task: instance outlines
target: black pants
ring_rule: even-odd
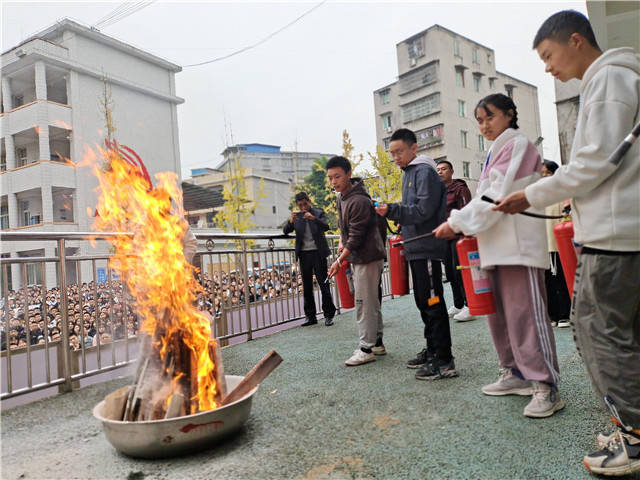
[[[328,267],[326,257],[322,257],[317,250],[312,250],[308,251],[300,251],[299,256],[302,277],[304,298],[304,311],[307,319],[316,320],[316,308],[313,285],[313,278],[314,272],[320,288],[322,297],[322,310],[325,318],[331,318],[335,316],[336,309],[331,294],[329,283],[324,283],[327,277]]]
[[[556,275],[551,274],[551,269],[545,270],[545,282],[547,293],[547,303],[549,316],[551,321],[556,322],[560,320],[569,318],[571,306],[571,302],[558,252],[551,252],[552,261],[556,266]]]
[[[424,334],[429,352],[436,355],[442,362],[448,362],[452,359],[449,319],[443,293],[441,261],[435,260],[420,259],[409,261],[412,278],[415,303],[420,312],[424,325]],[[438,301],[429,306],[429,299],[438,296]],[[431,273],[428,271],[431,266]]]
[[[447,241],[447,248],[444,261],[446,277],[450,284],[453,293],[454,305],[456,308],[461,309],[467,304],[463,284],[461,271],[456,268],[459,264],[456,244],[458,239],[456,239]]]

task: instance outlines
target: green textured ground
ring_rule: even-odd
[[[524,397],[483,397],[480,386],[497,378],[496,357],[484,319],[452,326],[454,353],[461,377],[429,383],[415,380],[403,363],[422,347],[422,326],[411,296],[384,302],[385,343],[390,354],[373,363],[352,369],[342,365],[357,345],[357,334],[352,312],[337,317],[334,327],[296,328],[224,350],[225,369],[228,374],[244,374],[271,348],[279,352],[285,361],[263,384],[254,398],[252,414],[244,428],[224,444],[203,453],[165,461],[139,461],[118,454],[108,443],[90,410],[105,394],[129,382],[124,378],[2,412],[2,479],[26,478],[214,479],[368,479],[579,479],[592,478],[581,464],[582,455],[594,449],[596,433],[610,429],[606,413],[597,405],[572,339],[570,329],[555,329],[562,378],[561,391],[568,406],[550,419],[528,419],[521,414],[528,400]]]

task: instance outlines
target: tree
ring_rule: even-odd
[[[113,112],[115,103],[112,98],[111,86],[106,76],[103,75],[102,79],[103,85],[103,93],[99,100],[99,107],[100,111],[104,116],[106,134],[106,138],[110,143],[113,139],[113,135],[117,128],[114,125]]]
[[[256,208],[263,208],[259,201],[267,196],[264,179],[265,178],[261,178],[256,198],[251,200],[247,191],[246,174],[246,169],[240,166],[240,158],[234,156],[227,164],[227,170],[225,174],[225,185],[223,191],[224,206],[218,211],[215,218],[215,224],[225,232],[242,233],[255,226],[251,216],[255,213]],[[239,241],[235,243],[239,246]]]

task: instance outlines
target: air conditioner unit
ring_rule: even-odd
[[[416,66],[417,62],[417,59],[415,58],[410,58],[410,62],[409,63],[411,67],[412,67]]]

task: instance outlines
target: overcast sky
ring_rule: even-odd
[[[586,14],[586,2],[477,2],[383,1],[249,2],[239,1],[167,2],[159,0],[118,22],[103,28],[102,32],[182,66],[220,57],[255,43],[278,30],[314,6],[323,3],[303,18],[257,47],[225,60],[198,67],[186,67],[176,75],[177,95],[186,100],[178,109],[182,176],[190,177],[190,168],[217,166],[225,146],[234,143],[263,143],[280,145],[283,149],[340,153],[343,129],[350,131],[356,152],[374,151],[376,142],[373,91],[397,80],[396,43],[437,23],[494,50],[497,69],[538,87],[545,158],[559,160],[553,81],[530,45],[539,25],[552,14],[562,9],[573,8]],[[119,6],[122,2],[7,2],[2,3],[2,52],[65,16],[91,26]]]

